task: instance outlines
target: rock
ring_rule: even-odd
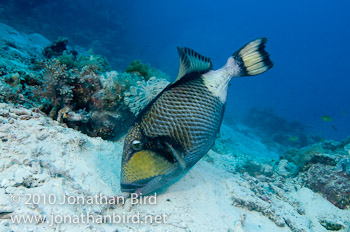
[[[347,138],[341,141],[333,141],[331,140],[325,141],[322,143],[322,147],[327,150],[329,150],[334,152],[339,150],[343,150],[346,145],[349,144],[350,144],[350,137]]]
[[[249,210],[259,212],[273,221],[277,226],[282,227],[288,226],[293,231],[306,231],[302,229],[306,227],[310,222],[308,218],[304,216],[306,212],[298,200],[288,194],[289,190],[287,191],[276,186],[272,178],[267,178],[264,180],[260,180],[257,178],[251,177],[248,175],[241,176],[244,180],[243,182],[237,181],[238,185],[232,191],[232,195],[233,205],[245,208]],[[292,183],[284,183],[284,185],[288,185]]]
[[[318,143],[310,146],[305,147],[301,149],[291,149],[283,154],[281,158],[283,159],[287,159],[288,161],[292,162],[297,166],[299,171],[303,171],[307,170],[310,164],[320,163],[330,165],[336,165],[340,157],[334,154],[330,151],[328,151],[324,148],[322,143]]]
[[[294,163],[290,162],[287,161],[289,160],[283,159],[278,163],[278,165],[276,169],[277,174],[284,177],[292,177],[296,175],[297,173],[297,167]]]
[[[244,172],[248,172],[249,174],[250,175],[256,177],[254,176],[262,175],[267,177],[271,177],[273,174],[273,166],[272,166],[268,164],[264,164],[254,161],[248,160],[244,165],[238,168],[238,171],[243,173]]]
[[[350,158],[348,157],[344,157],[346,158],[341,159],[337,164],[335,167],[335,170],[338,172],[345,172],[349,177],[350,175]]]
[[[6,40],[9,45],[13,45],[10,47],[16,48],[20,48],[20,50],[31,51],[31,53],[33,53],[40,52],[43,48],[49,44],[50,44],[50,41],[38,34],[33,34],[29,35],[22,33],[7,25],[2,23],[0,23],[0,41],[2,40]]]
[[[66,38],[60,38],[52,42],[49,46],[45,47],[43,51],[43,55],[47,58],[57,57],[62,55],[64,51],[68,50],[67,49],[68,39]]]
[[[319,223],[325,228],[327,229],[325,230],[332,231],[337,231],[345,229],[345,225],[343,223],[335,221],[330,221],[326,219],[323,219],[319,220]]]
[[[313,190],[313,191],[322,193],[326,199],[336,206],[341,209],[345,209],[350,207],[350,177],[344,172],[338,173],[333,167],[329,165],[319,164],[313,164],[306,173],[306,186]]]

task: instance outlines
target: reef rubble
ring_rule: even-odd
[[[311,190],[301,176],[302,172],[296,173],[296,168],[285,159],[280,160],[276,153],[270,151],[255,137],[247,136],[239,130],[223,125],[222,134],[216,145],[218,153],[212,150],[186,175],[176,183],[158,193],[156,204],[132,204],[128,199],[124,204],[116,205],[65,204],[61,205],[26,202],[27,196],[35,194],[54,194],[60,202],[64,196],[88,198],[100,194],[107,196],[116,196],[120,194],[119,181],[120,162],[123,140],[112,142],[90,137],[74,129],[68,128],[37,110],[32,110],[10,104],[0,103],[0,110],[0,200],[0,210],[6,219],[0,221],[0,231],[27,231],[35,229],[39,231],[132,231],[136,230],[145,231],[304,231],[345,231],[349,230],[350,213],[349,209],[341,209],[337,207],[320,194]],[[46,222],[31,224],[12,223],[8,218],[12,215],[76,215],[88,212],[92,215],[143,215],[167,215],[166,222],[158,224],[106,223],[72,224],[63,224],[55,223],[51,226]],[[229,140],[240,141],[240,145],[234,150],[228,149],[231,145],[224,142]],[[264,154],[256,152],[255,146],[260,147]],[[21,201],[10,200],[15,194]],[[254,172],[248,169],[258,167],[258,171]],[[241,129],[247,130],[242,125]],[[316,203],[319,207],[315,208]]]

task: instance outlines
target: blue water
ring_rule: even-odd
[[[273,69],[260,76],[232,80],[228,95],[226,118],[234,116],[239,118],[246,114],[251,107],[271,107],[280,115],[291,120],[298,120],[330,138],[339,139],[350,135],[350,79],[347,70],[350,65],[350,17],[349,13],[350,5],[349,1],[203,1],[140,1],[128,6],[131,10],[125,16],[133,27],[128,32],[128,36],[134,40],[134,44],[140,51],[137,56],[176,76],[178,62],[175,46],[189,46],[204,55],[211,57],[215,68],[219,68],[225,63],[228,56],[245,43],[257,37],[266,36],[269,40],[267,48],[275,65]],[[320,117],[324,115],[331,115],[334,122],[326,123]],[[346,116],[342,115],[342,110],[346,111]],[[149,47],[143,49],[144,44]],[[338,131],[330,126],[336,127]]]
[[[319,0],[301,1],[234,1],[184,0],[172,1],[156,0],[116,1],[108,0],[96,2],[91,0],[61,1],[37,1],[22,9],[23,14],[16,14],[12,19],[2,18],[6,23],[21,25],[29,31],[40,33],[52,40],[60,36],[66,36],[75,44],[96,47],[96,51],[106,55],[115,69],[122,70],[132,59],[139,59],[175,77],[178,69],[178,58],[176,46],[187,46],[212,59],[215,68],[220,68],[234,51],[251,40],[263,36],[268,38],[267,48],[275,65],[273,69],[257,77],[238,78],[231,81],[229,91],[225,118],[233,118],[238,121],[243,118],[252,107],[263,109],[267,107],[271,108],[279,115],[290,120],[298,120],[308,126],[309,130],[322,134],[327,138],[340,139],[350,136],[350,96],[349,92],[350,82],[348,67],[350,67],[350,17],[349,13],[350,3],[344,0],[332,1]],[[322,115],[331,115],[333,122],[322,121]],[[44,26],[36,21],[47,22]],[[18,7],[22,1],[17,1]],[[116,60],[121,60],[119,64]]]

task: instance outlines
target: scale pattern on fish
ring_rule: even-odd
[[[224,113],[228,86],[232,77],[251,76],[260,74],[270,69],[273,65],[265,49],[266,38],[259,38],[247,44],[231,56],[223,68],[213,71],[210,59],[201,55],[189,48],[178,48],[180,59],[180,66],[178,75],[175,82],[166,87],[162,92],[141,111],[126,137],[123,151],[121,177],[121,191],[134,192],[141,194],[147,194],[173,182],[184,174],[207,153],[214,143],[220,127]]]

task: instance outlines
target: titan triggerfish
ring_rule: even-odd
[[[223,67],[217,70],[212,70],[212,64],[209,58],[203,56],[189,48],[178,48],[180,59],[180,65],[178,75],[175,81],[167,87],[140,112],[125,139],[123,151],[121,173],[121,191],[139,194],[147,194],[173,182],[182,176],[206,154],[213,146],[221,125],[224,113],[228,86],[232,77],[252,76],[260,74],[270,69],[273,65],[265,48],[266,38],[260,38],[250,42],[234,53]]]

